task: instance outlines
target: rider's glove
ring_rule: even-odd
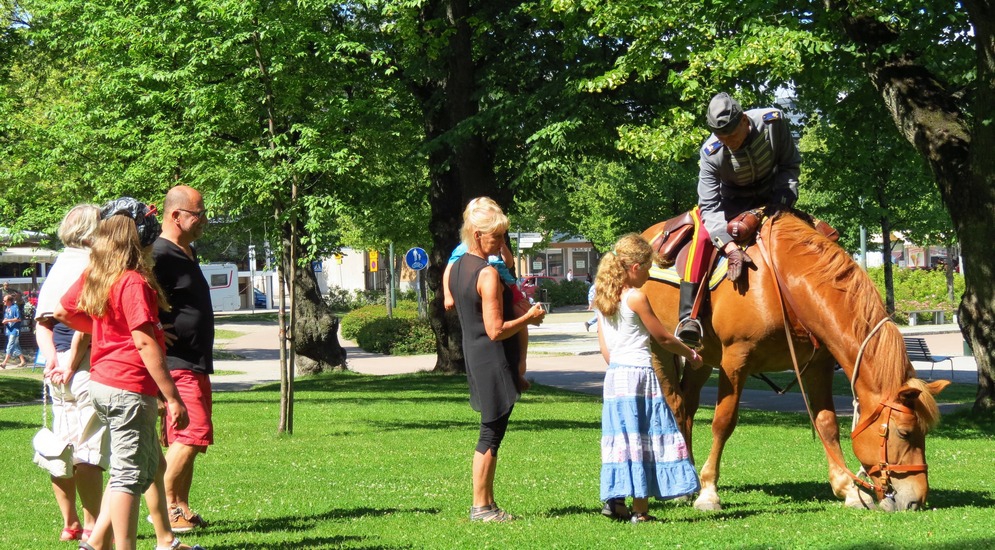
[[[740,278],[748,264],[754,264],[753,260],[742,250],[737,247],[729,252],[727,256],[728,260],[728,266],[727,275],[729,279],[735,282]]]

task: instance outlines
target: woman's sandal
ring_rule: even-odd
[[[478,507],[471,507],[470,512],[470,521],[493,522],[509,522],[515,520],[514,516],[499,508],[495,502],[489,505]]]
[[[657,521],[657,517],[647,514],[649,513],[633,513],[631,517],[630,522],[634,524]]]
[[[61,533],[59,540],[63,542],[79,540],[84,533],[83,529],[75,528],[64,528]]]
[[[163,547],[155,546],[156,550],[187,550],[185,549],[194,550],[206,550],[199,545],[189,546],[182,544],[179,538],[174,536],[173,540],[169,547],[164,549]]]
[[[614,498],[605,501],[604,506],[601,512],[603,515],[617,521],[629,521],[631,516],[629,509],[625,506],[625,499],[621,498]]]

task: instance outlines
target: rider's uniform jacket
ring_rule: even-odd
[[[698,186],[699,204],[704,224],[715,246],[721,248],[732,239],[726,231],[727,221],[748,209],[772,203],[792,206],[797,199],[797,187],[801,158],[790,132],[789,126],[782,112],[776,109],[753,109],[745,112],[751,124],[750,133],[739,150],[731,151],[712,134],[701,147]]]

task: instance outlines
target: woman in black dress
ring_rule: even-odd
[[[509,223],[499,206],[488,197],[473,199],[466,207],[461,235],[468,250],[453,266],[449,282],[462,329],[462,341],[469,384],[471,407],[481,413],[480,435],[473,458],[473,502],[470,512],[471,521],[509,521],[514,518],[496,505],[493,494],[493,483],[497,460],[497,452],[505,433],[513,406],[519,397],[518,380],[518,340],[510,337],[526,329],[528,324],[539,325],[546,314],[539,305],[535,305],[523,316],[514,319],[510,291],[501,281],[496,269],[489,265],[487,256],[499,254]]]

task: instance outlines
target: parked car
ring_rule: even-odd
[[[262,292],[257,289],[253,288],[254,304],[254,308],[266,308],[267,304],[266,295]]]
[[[542,285],[543,281],[547,281],[551,283],[557,283],[557,279],[553,277],[530,275],[522,278],[520,285],[521,290],[530,301],[536,301],[535,296],[536,291]]]

